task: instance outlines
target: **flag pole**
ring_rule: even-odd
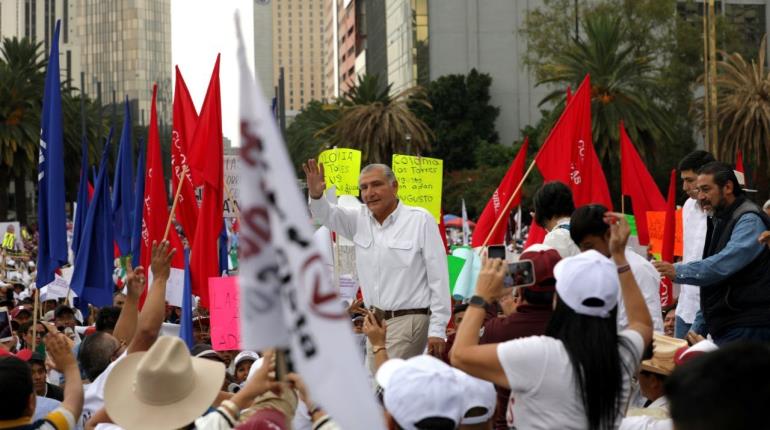
[[[162,241],[166,241],[168,236],[175,211],[178,202],[185,176],[187,172],[187,167],[188,166],[184,165],[182,171],[179,176],[179,182],[174,198],[169,216]]]
[[[37,338],[37,326],[39,307],[39,296],[38,298],[39,291],[36,287],[33,291],[33,323],[32,328],[33,332],[32,341],[32,351],[35,351]]]
[[[481,247],[486,247],[497,228],[500,222],[506,215],[514,199],[521,189],[525,181],[535,166],[537,158],[536,156],[531,163],[517,186],[509,198],[504,207],[498,216],[493,226],[490,230]]]

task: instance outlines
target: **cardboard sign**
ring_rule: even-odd
[[[209,281],[210,313],[210,334],[213,349],[217,351],[236,350],[241,349],[241,344],[239,312],[239,296],[238,277],[211,277]]]
[[[236,155],[224,155],[224,161],[223,178],[225,184],[230,193],[224,192],[223,216],[232,218],[237,217],[236,207],[238,207],[239,195],[239,176],[240,157]]]
[[[398,197],[405,204],[424,208],[432,214],[438,223],[440,223],[443,168],[443,160],[432,158],[393,154],[392,168],[398,181]]]
[[[318,156],[318,162],[323,165],[326,185],[329,189],[333,184],[337,188],[336,195],[359,195],[358,181],[361,168],[361,151],[347,148],[336,148],[324,151]]]
[[[659,258],[662,252],[662,248],[665,224],[666,211],[648,211],[647,216],[648,228],[650,241],[649,248],[651,253]],[[682,212],[679,208],[676,213],[676,229],[675,236],[674,255],[681,257],[683,254]]]

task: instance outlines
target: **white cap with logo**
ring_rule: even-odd
[[[620,284],[616,265],[611,260],[595,250],[590,250],[577,255],[563,259],[554,267],[554,276],[556,280],[556,290],[560,299],[568,306],[578,314],[604,318],[608,318],[612,309],[617,307]]]

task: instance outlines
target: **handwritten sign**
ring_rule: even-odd
[[[361,167],[361,152],[355,149],[341,148],[336,148],[324,151],[318,156],[318,160],[324,167],[325,178],[327,189],[336,184],[337,190],[337,196],[342,195],[359,195],[358,180]]]
[[[236,207],[238,207],[239,195],[240,188],[239,184],[240,174],[239,176],[240,161],[240,157],[236,155],[225,155],[224,159],[223,180],[230,193],[224,192],[223,216],[232,218],[237,217]]]
[[[398,181],[398,197],[406,204],[421,207],[429,211],[434,217],[437,223],[440,223],[443,168],[443,160],[432,158],[393,154],[392,168]]]
[[[662,253],[662,248],[665,224],[665,211],[647,211],[647,218],[650,242],[649,244],[651,253],[658,256]],[[683,256],[682,212],[680,208],[676,213],[676,227],[674,251],[675,256]]]
[[[209,277],[210,319],[211,325],[210,334],[213,349],[217,351],[236,350],[241,349],[240,333],[239,306],[239,289],[237,277]]]

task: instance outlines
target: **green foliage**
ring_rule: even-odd
[[[433,130],[435,137],[431,150],[426,155],[444,160],[445,170],[456,170],[476,167],[476,158],[470,156],[478,146],[483,146],[486,142],[497,145],[499,138],[494,126],[500,109],[490,104],[490,89],[492,78],[473,69],[466,75],[445,75],[431,82],[427,89],[428,100],[433,109],[427,109],[415,106],[417,114]]]
[[[302,177],[302,164],[311,158],[316,158],[319,153],[331,145],[331,136],[328,128],[339,119],[339,110],[330,108],[319,101],[313,100],[298,114],[287,128],[286,133],[286,143],[289,154],[298,175]]]

